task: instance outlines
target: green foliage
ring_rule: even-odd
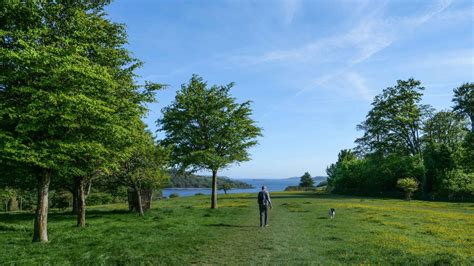
[[[445,180],[443,180],[444,189],[448,192],[450,196],[474,196],[474,172],[465,172],[459,169],[456,169],[448,172]]]
[[[51,199],[52,204],[50,205],[54,208],[65,209],[71,206],[72,204],[72,194],[68,191],[62,190],[58,190],[60,191],[55,191],[52,196]]]
[[[411,200],[411,194],[417,190],[418,190],[418,182],[413,178],[402,178],[397,181],[397,187],[403,190],[406,194],[406,198],[407,200]]]
[[[452,150],[456,150],[462,142],[466,136],[468,132],[467,125],[467,121],[463,118],[459,118],[454,112],[448,111],[439,111],[425,121],[423,130],[424,132],[423,138],[423,142],[427,145],[434,144],[440,145],[444,145],[448,147]]]
[[[129,157],[126,157],[121,163],[120,167],[109,176],[108,181],[112,186],[119,185],[135,189],[156,189],[164,187],[168,182],[169,176],[166,171],[170,152],[169,149],[157,144],[150,132],[146,131],[143,128],[139,130],[136,130],[132,136],[134,143],[128,149]]]
[[[415,155],[421,153],[421,147],[420,132],[422,125],[422,119],[428,114],[430,110],[429,106],[420,104],[424,87],[421,86],[421,82],[410,78],[408,81],[398,80],[396,86],[384,89],[381,94],[377,95],[372,104],[373,108],[369,112],[365,121],[356,127],[364,132],[364,136],[356,140],[358,144],[358,151],[365,153],[379,153],[383,154],[398,153],[406,155]]]
[[[48,191],[51,178],[54,185],[70,183],[74,180],[81,184],[90,179],[102,177],[116,167],[121,158],[128,156],[126,147],[132,144],[131,131],[141,127],[140,118],[146,113],[146,103],[154,100],[153,91],[160,88],[159,84],[146,83],[142,88],[136,84],[134,71],[141,65],[125,47],[127,40],[125,25],[111,22],[104,12],[107,1],[2,1],[0,13],[0,130],[0,168],[19,168],[41,181],[39,185],[44,188],[37,192]],[[10,183],[15,183],[15,179],[27,179],[22,176],[12,174],[8,176]],[[43,205],[38,215],[46,218],[47,208]],[[47,241],[46,235],[35,234],[35,240]]]
[[[8,188],[0,188],[0,210],[7,211],[9,211],[8,205],[11,198],[16,196],[17,194],[17,193],[14,189]]]
[[[112,203],[114,200],[112,196],[113,195],[108,194],[108,193],[94,192],[92,193],[91,193],[87,196],[86,201],[87,205],[91,206],[98,205],[103,205]]]
[[[299,186],[302,187],[312,187],[314,186],[314,182],[312,177],[311,176],[308,172],[305,172],[303,176],[301,176],[300,182]]]
[[[458,115],[454,112],[468,116],[468,105],[472,89],[466,84],[455,90],[455,97],[453,101],[457,104],[453,111],[446,110],[434,113],[429,106],[421,104],[423,87],[420,82],[413,79],[405,81],[397,80],[397,85],[383,90],[381,94],[376,96],[364,122],[357,127],[364,132],[364,136],[356,140],[357,146],[356,150],[358,157],[350,151],[344,150],[339,154],[338,161],[327,168],[329,191],[340,193],[374,195],[388,195],[397,196],[395,191],[397,180],[409,176],[415,178],[421,185],[422,194],[424,198],[439,196],[446,197],[447,173],[455,169],[462,169],[467,173],[472,172],[474,163],[474,135],[468,131],[466,118]]]
[[[20,164],[24,167],[51,169],[64,175],[86,176],[106,166],[114,152],[123,152],[122,148],[128,141],[127,133],[137,118],[146,110],[142,103],[150,100],[149,95],[139,91],[133,80],[134,76],[133,71],[139,64],[123,46],[127,41],[124,26],[110,22],[103,14],[105,2],[94,4],[65,3],[59,4],[30,1],[25,2],[7,1],[2,9],[0,56],[0,61],[5,62],[0,73],[0,116],[3,120],[0,124],[1,156],[4,161]]]
[[[233,86],[233,82],[225,86],[214,86],[208,87],[201,77],[194,74],[188,84],[183,84],[180,91],[178,91],[174,102],[162,110],[163,117],[157,121],[161,131],[165,133],[164,145],[173,145],[172,159],[174,163],[178,165],[183,169],[190,168],[195,169],[208,169],[216,171],[230,164],[249,160],[248,148],[257,144],[256,137],[261,135],[261,131],[250,117],[252,113],[250,106],[251,102],[236,103],[236,99],[230,95],[230,90]]]
[[[315,187],[299,186],[289,186],[287,187],[286,187],[284,191],[316,191],[316,188]]]
[[[157,121],[160,130],[166,134],[162,144],[166,146],[170,145],[173,147],[171,155],[172,162],[180,169],[195,171],[201,169],[211,170],[213,176],[211,200],[211,208],[217,208],[217,171],[232,164],[250,160],[248,149],[258,144],[256,138],[261,136],[261,129],[255,125],[256,123],[251,117],[252,113],[251,102],[237,103],[235,98],[230,95],[230,90],[233,86],[233,82],[225,86],[215,86],[208,87],[201,77],[194,74],[188,84],[183,84],[177,94],[173,103],[162,110],[163,117]]]
[[[318,187],[324,187],[328,185],[328,181],[323,181],[319,183],[316,187],[320,188]]]
[[[169,196],[169,198],[178,198],[179,196],[179,194],[177,193],[171,193]]]
[[[474,132],[474,83],[466,83],[461,86],[455,89],[454,90],[454,94],[453,101],[455,104],[453,110],[462,116],[466,116],[470,119],[471,123],[471,132]]]
[[[227,194],[227,191],[232,189],[232,185],[229,183],[222,183],[224,184],[220,184],[219,187],[220,190],[224,190],[225,194]]]

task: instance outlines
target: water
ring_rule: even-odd
[[[232,189],[227,191],[228,194],[235,193],[256,193],[261,190],[261,186],[265,185],[270,192],[284,191],[285,188],[289,186],[298,186],[300,179],[298,178],[290,178],[286,179],[237,179],[253,186],[255,188],[245,189]],[[207,194],[211,194],[211,188],[167,188],[163,190],[163,196],[167,197],[172,193],[177,193],[180,197],[187,196],[192,196],[198,193]],[[219,190],[217,194],[224,194],[224,190]],[[318,183],[322,180],[317,180],[316,183]]]

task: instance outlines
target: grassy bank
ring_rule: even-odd
[[[0,214],[0,262],[5,263],[51,263],[55,264],[110,263],[165,263],[172,264],[213,263],[219,264],[226,263],[319,263],[457,263],[474,264],[474,203],[447,203],[374,199],[334,196],[310,193],[286,192],[273,194],[274,208],[270,213],[270,227],[262,229],[258,227],[258,217],[255,195],[235,194],[220,197],[218,210],[210,210],[207,196],[171,199],[160,201],[142,218],[127,212],[125,205],[110,205],[92,208],[88,213],[88,226],[84,229],[74,228],[74,216],[62,213],[51,213],[49,226],[50,244],[31,244],[33,214],[28,213]],[[327,218],[327,210],[331,207],[336,209],[336,217],[333,221]]]

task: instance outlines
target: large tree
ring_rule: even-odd
[[[453,101],[455,104],[453,110],[458,113],[469,118],[471,122],[471,132],[474,133],[474,83],[466,83],[461,86],[455,89],[454,90],[454,94]]]
[[[364,131],[364,136],[356,140],[358,144],[358,150],[370,153],[376,153],[385,154],[396,153],[408,155],[418,155],[421,151],[421,132],[423,119],[430,113],[430,106],[420,104],[424,87],[421,86],[421,82],[411,78],[405,81],[399,79],[395,86],[384,89],[381,94],[377,95],[372,104],[373,108],[369,112],[364,122],[358,125],[358,129]]]
[[[456,116],[456,114],[450,111],[439,111],[432,116],[427,119],[424,123],[423,130],[424,133],[423,138],[425,145],[444,145],[454,150],[462,143],[466,136],[468,132],[467,125],[467,121],[463,118]]]
[[[162,110],[163,117],[156,122],[165,134],[164,144],[173,145],[172,160],[182,169],[198,170],[205,169],[212,171],[212,185],[211,208],[217,208],[217,174],[219,170],[233,163],[237,163],[249,160],[248,149],[257,144],[256,138],[261,135],[261,129],[257,127],[255,121],[251,118],[252,110],[250,106],[251,102],[237,103],[235,98],[230,95],[230,90],[233,86],[233,83],[223,86],[208,86],[200,76],[193,75],[188,84],[183,84],[177,94],[173,103]]]
[[[148,89],[140,90],[134,81],[134,70],[141,64],[124,48],[127,38],[123,25],[114,23],[105,17],[104,8],[109,1],[3,1],[0,10],[0,163],[26,169],[36,177],[38,197],[33,241],[48,241],[47,230],[48,194],[52,177],[57,181],[61,178],[74,179],[77,183],[80,195],[78,225],[82,227],[85,223],[84,183],[99,173],[107,170],[130,142],[129,129],[137,126],[139,118],[146,110],[142,104],[152,98],[151,92],[156,86],[150,85]]]

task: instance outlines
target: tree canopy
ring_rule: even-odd
[[[182,169],[189,169],[193,170],[206,169],[211,170],[213,174],[213,194],[210,207],[215,208],[217,203],[216,189],[217,189],[216,179],[217,171],[232,164],[250,160],[248,149],[257,144],[256,138],[261,135],[261,130],[251,117],[252,112],[250,100],[242,103],[237,103],[235,98],[230,95],[230,90],[234,85],[233,83],[223,86],[216,85],[208,87],[207,83],[199,76],[193,75],[188,84],[183,84],[177,94],[173,103],[162,110],[163,117],[157,121],[160,130],[164,132],[165,138],[161,141],[165,145],[173,145],[171,156],[172,161]]]
[[[150,84],[141,90],[135,83],[135,69],[142,64],[123,47],[127,41],[124,25],[111,22],[104,14],[104,8],[109,1],[82,2],[78,1],[4,1],[0,10],[0,99],[0,157],[2,164],[28,169],[37,177],[39,197],[35,241],[47,241],[47,218],[48,192],[51,179],[74,178],[81,181],[99,171],[107,171],[116,158],[122,156],[123,148],[131,143],[130,129],[138,126],[141,117],[146,110],[144,103],[153,100],[153,92],[159,85]]]

